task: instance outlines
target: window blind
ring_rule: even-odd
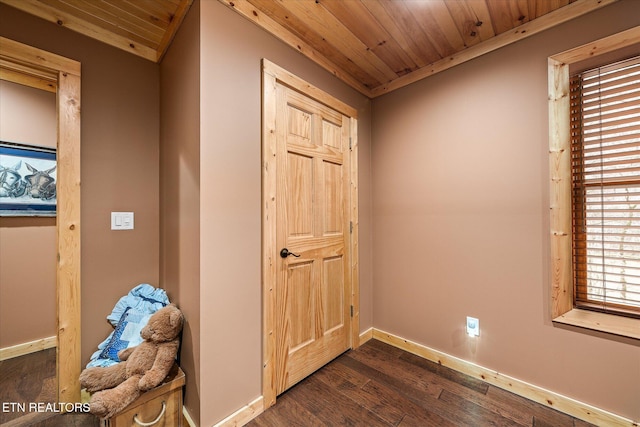
[[[585,71],[570,78],[572,169],[572,194],[574,297],[576,307],[640,317],[640,55],[620,62]]]

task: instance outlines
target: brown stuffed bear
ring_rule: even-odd
[[[90,402],[90,412],[100,417],[107,418],[111,417],[122,410],[137,398],[143,392],[158,386],[166,377],[175,360],[179,345],[179,334],[182,329],[184,320],[182,313],[173,303],[155,312],[150,318],[147,324],[141,331],[141,336],[145,341],[138,346],[122,350],[117,354],[122,362],[106,367],[92,367],[84,370],[80,376],[80,383],[90,393],[97,392],[92,395]]]

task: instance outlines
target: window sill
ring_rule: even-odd
[[[631,318],[579,309],[573,309],[558,317],[553,319],[553,322],[575,326],[635,339],[640,340],[640,319]]]

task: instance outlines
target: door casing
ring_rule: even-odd
[[[80,235],[80,92],[81,78],[79,62],[5,38],[0,36],[0,78],[27,86],[57,92],[57,117],[58,123],[57,146],[57,208],[56,217],[57,251],[57,275],[56,279],[57,309],[57,351],[56,372],[58,387],[58,402],[80,402],[79,374],[81,369],[80,296],[80,248],[81,244]]]
[[[358,151],[357,128],[357,110],[294,75],[264,58],[262,64],[262,277],[263,321],[263,404],[265,409],[276,403],[276,372],[275,368],[276,324],[276,296],[275,287],[277,279],[276,261],[278,256],[278,249],[276,245],[276,154],[277,150],[276,127],[276,87],[278,83],[292,88],[350,118],[350,152],[349,159],[351,172],[349,190],[348,210],[352,227],[350,243],[348,248],[350,252],[351,298],[352,313],[350,337],[351,347],[355,348],[359,343],[359,297],[358,244],[358,171],[357,165]]]

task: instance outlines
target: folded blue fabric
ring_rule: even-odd
[[[124,313],[128,308],[132,308],[142,313],[152,313],[169,304],[169,300],[164,289],[156,288],[149,284],[140,284],[135,287],[126,295],[120,298],[114,307],[111,313],[107,316],[107,320],[115,327]]]
[[[152,314],[150,313],[141,313],[129,307],[122,316],[106,345],[102,350],[98,359],[110,359],[116,362],[119,362],[118,352],[126,348],[139,345],[143,340],[140,334],[141,330],[147,323]]]
[[[140,284],[132,289],[129,293],[118,301],[107,318],[116,329],[98,346],[98,350],[92,354],[87,367],[99,366],[103,367],[112,365],[120,361],[117,355],[120,350],[138,345],[143,341],[140,332],[147,323],[152,314],[161,308],[169,304],[169,300],[164,290],[147,284]]]

